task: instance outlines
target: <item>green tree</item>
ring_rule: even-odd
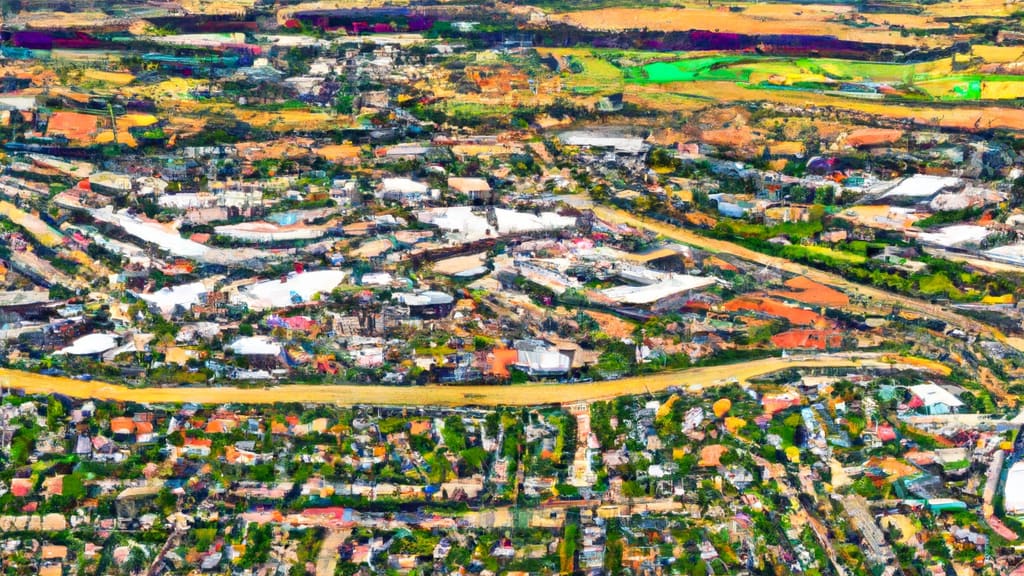
[[[50,397],[48,401],[47,410],[47,428],[52,431],[57,431],[63,424],[65,413],[63,404],[58,400],[56,398]]]
[[[77,473],[73,473],[64,476],[62,480],[62,495],[72,501],[76,501],[84,497],[86,493],[81,476]]]

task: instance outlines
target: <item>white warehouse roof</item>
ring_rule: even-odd
[[[915,174],[903,180],[893,188],[887,192],[881,197],[907,197],[924,198],[933,196],[946,189],[958,186],[961,182],[960,178],[938,176],[922,174]]]
[[[909,388],[912,394],[922,400],[926,406],[932,406],[938,404],[944,404],[952,408],[963,406],[963,402],[952,393],[941,386],[931,383],[912,386]]]
[[[276,355],[280,354],[282,349],[280,345],[269,338],[265,336],[240,337],[228,346],[237,354],[242,355]]]
[[[118,344],[116,338],[113,334],[94,333],[79,338],[69,347],[60,350],[60,353],[74,355],[86,355],[99,354],[113,348]]]
[[[1011,515],[1024,514],[1024,461],[1018,461],[1009,470],[1006,477],[1004,491],[1004,506],[1006,513]]]

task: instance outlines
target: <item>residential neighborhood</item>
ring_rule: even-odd
[[[0,13],[0,573],[57,575],[649,575],[1024,576],[1024,411],[1024,130],[1021,14],[1005,2],[835,4],[521,3],[214,0],[7,0]]]

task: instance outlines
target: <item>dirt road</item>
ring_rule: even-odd
[[[789,272],[802,275],[812,280],[852,294],[857,294],[878,303],[894,304],[927,317],[935,318],[965,330],[996,338],[1024,352],[1024,342],[1014,339],[1006,339],[994,328],[941,306],[850,281],[836,274],[820,270],[785,259],[760,253],[727,241],[704,237],[694,232],[655,220],[643,219],[621,210],[596,205],[593,210],[597,216],[606,221],[645,229],[676,241],[691,245],[713,253],[724,253]]]
[[[889,368],[889,364],[872,355],[824,355],[762,359],[727,365],[692,368],[684,371],[660,373],[617,380],[575,384],[555,384],[535,383],[511,386],[483,385],[449,386],[311,385],[284,385],[267,388],[245,389],[230,387],[190,388],[133,388],[95,381],[82,381],[61,377],[50,377],[8,369],[0,369],[0,379],[4,386],[22,390],[30,394],[61,394],[72,397],[144,403],[193,403],[210,404],[233,403],[262,404],[301,402],[347,405],[369,404],[373,405],[492,406],[506,405],[521,406],[600,400],[624,395],[658,391],[674,386],[696,390],[724,384],[734,379],[739,382],[785,369],[842,367]]]
[[[351,529],[335,529],[329,531],[321,544],[321,548],[317,559],[315,572],[316,576],[334,576],[339,556],[338,548],[346,541],[351,534]]]

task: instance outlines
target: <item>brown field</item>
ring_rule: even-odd
[[[922,38],[903,35],[886,27],[860,28],[834,21],[837,17],[852,11],[849,7],[789,4],[739,4],[746,9],[741,12],[732,12],[726,7],[713,7],[690,5],[684,7],[646,8],[609,8],[571,12],[550,15],[549,20],[595,30],[618,30],[645,29],[663,31],[684,31],[695,29],[746,34],[806,34],[811,30],[820,35],[830,35],[845,40],[909,46],[933,46],[950,44],[951,38],[938,34]]]
[[[504,405],[517,406],[562,403],[606,399],[624,395],[659,391],[672,386],[697,389],[722,385],[733,379],[741,383],[756,377],[791,368],[858,367],[889,367],[886,363],[869,354],[859,359],[841,355],[821,355],[813,357],[770,358],[720,366],[693,368],[684,371],[655,374],[618,380],[576,384],[552,384],[536,383],[512,386],[469,385],[465,386],[433,386],[285,385],[266,388],[246,389],[231,387],[201,388],[134,388],[94,381],[87,382],[61,377],[50,377],[8,369],[0,369],[0,377],[6,386],[24,391],[29,394],[60,394],[72,397],[143,403],[178,403],[193,402],[205,404],[239,403],[262,404],[301,402],[346,405],[370,404],[381,405],[495,406]]]

